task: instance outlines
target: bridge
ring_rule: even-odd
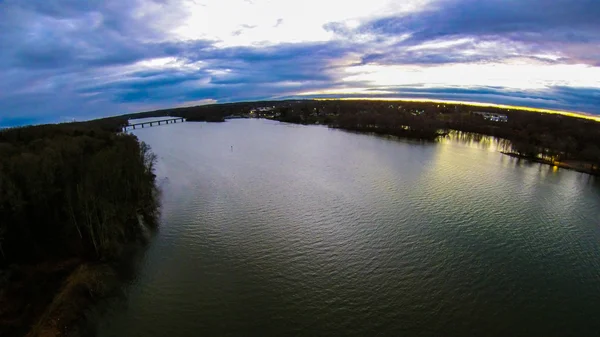
[[[125,132],[129,130],[133,130],[137,128],[151,127],[156,125],[167,124],[171,124],[181,122],[186,122],[185,118],[181,117],[177,118],[171,118],[162,120],[158,120],[143,122],[132,124],[127,125],[122,128],[122,131]]]

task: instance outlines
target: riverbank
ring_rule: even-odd
[[[499,151],[504,155],[515,158],[520,159],[551,166],[575,171],[592,175],[596,176],[600,176],[600,171],[592,169],[592,164],[586,163],[579,161],[562,161],[564,162],[546,160],[539,158],[534,158],[527,156],[521,155],[517,153],[503,151]]]
[[[64,282],[68,277],[83,261],[76,259],[50,263],[44,263],[33,265],[15,265],[0,271],[0,304],[0,335],[9,337],[16,336],[23,336],[27,334],[30,326],[32,326],[54,299],[54,295],[58,292]]]
[[[390,126],[375,124],[370,125],[348,124],[340,124],[331,119],[314,118],[312,119],[290,119],[274,117],[261,117],[264,118],[274,120],[285,123],[304,125],[324,125],[330,128],[366,134],[373,134],[383,136],[392,136],[400,138],[427,141],[434,141],[439,137],[443,137],[449,133],[432,128],[413,128],[406,126],[390,127]]]
[[[27,335],[28,337],[47,336],[78,336],[83,335],[80,328],[82,322],[85,318],[86,312],[99,301],[108,297],[115,293],[119,289],[120,283],[117,271],[113,267],[106,263],[100,264],[83,264],[76,268],[67,278],[64,282],[62,288],[58,291],[53,300],[31,329]]]
[[[132,250],[147,241],[150,232],[158,226],[158,196],[153,168],[156,158],[148,146],[132,135],[119,132],[126,121],[118,119],[100,121],[28,127],[0,132],[0,304],[0,336],[70,336],[89,335],[89,332],[79,333],[90,309],[99,301],[111,295],[121,287]]]
[[[426,141],[435,141],[438,137],[442,137],[448,134],[448,133],[436,131],[424,130],[426,131],[417,130],[413,130],[401,128],[391,129],[393,128],[375,127],[343,127],[333,126],[329,125],[330,128],[360,133],[369,134],[373,134],[381,136],[390,136],[407,139],[412,139]]]
[[[0,337],[57,337],[61,336],[76,337],[94,335],[96,318],[92,313],[96,312],[100,302],[110,299],[119,294],[123,286],[134,277],[136,256],[144,249],[152,234],[153,229],[139,220],[140,234],[139,238],[123,247],[119,256],[107,261],[90,261],[74,258],[31,265],[13,265],[0,271],[0,301],[3,305],[0,309]]]
[[[90,325],[86,318],[88,312],[101,301],[111,297],[118,293],[125,277],[116,264],[108,263],[91,263],[73,259],[51,263],[47,263],[29,266],[16,266],[2,272],[4,283],[0,292],[0,301],[3,305],[0,309],[0,335],[7,337],[25,336],[30,337],[51,337],[66,336],[75,337],[87,335],[86,330]]]
[[[135,274],[135,258],[145,247],[152,234],[153,228],[146,225],[139,219],[140,237],[120,249],[121,254],[108,261],[88,261],[78,258],[74,258],[28,265],[13,265],[0,271],[0,308],[0,337],[57,337],[61,336],[74,337],[93,335],[95,330],[95,317],[89,314],[97,311],[98,304],[119,294],[123,285],[131,280]]]

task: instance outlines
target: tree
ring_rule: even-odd
[[[588,144],[590,145],[587,145],[582,153],[583,158],[591,163],[591,169],[595,171],[599,170],[600,164],[600,149],[597,145],[593,144]]]

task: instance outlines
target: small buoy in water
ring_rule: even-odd
[[[233,153],[233,146],[231,146],[231,150]]]

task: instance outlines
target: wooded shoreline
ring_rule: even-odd
[[[126,119],[106,119],[92,122],[37,126],[11,129],[0,132],[0,304],[0,336],[78,336],[82,332],[80,323],[91,306],[118,290],[123,276],[122,267],[133,248],[147,241],[147,232],[158,227],[158,198],[153,171],[155,157],[148,146],[139,142],[135,136],[119,132]]]
[[[511,152],[499,151],[504,155],[521,160],[547,165],[558,168],[561,168],[597,176],[600,174],[597,170],[593,170],[591,164],[574,163],[562,162],[554,162],[550,160],[540,159],[542,158],[529,157],[516,153]]]
[[[126,115],[127,118],[139,118],[165,116],[185,117],[188,121],[222,121],[228,117],[265,118],[291,123],[327,125],[334,128],[391,135],[406,138],[433,140],[453,130],[485,135],[508,140],[513,144],[509,151],[528,158],[542,157],[551,158],[556,162],[565,162],[574,161],[590,164],[589,174],[600,174],[600,145],[596,143],[600,136],[600,123],[594,120],[573,115],[554,114],[510,108],[473,106],[466,104],[433,102],[352,100],[287,100],[220,104],[152,111]]]

